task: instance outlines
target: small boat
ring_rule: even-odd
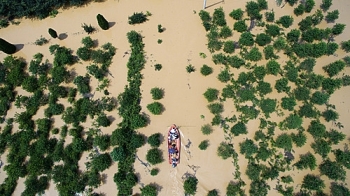
[[[167,144],[169,159],[169,164],[173,165],[172,166],[172,167],[176,167],[180,162],[180,152],[181,148],[180,133],[178,129],[174,123],[169,129],[168,132],[168,140]]]

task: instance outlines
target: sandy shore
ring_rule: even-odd
[[[140,181],[134,188],[134,193],[140,193],[140,186],[155,182],[159,187],[159,196],[183,195],[183,176],[188,173],[196,176],[199,181],[196,195],[206,195],[209,190],[215,189],[219,191],[220,195],[225,195],[227,184],[231,181],[235,181],[233,177],[234,167],[231,159],[223,160],[216,155],[218,145],[225,140],[222,128],[215,126],[212,134],[207,136],[203,135],[200,130],[202,125],[210,123],[213,116],[206,107],[208,103],[203,94],[208,87],[221,90],[225,85],[216,79],[218,74],[224,67],[213,63],[209,52],[206,46],[207,41],[206,34],[197,13],[202,9],[203,1],[186,0],[172,1],[110,0],[103,3],[93,3],[82,8],[71,8],[67,10],[63,10],[54,18],[49,18],[40,21],[36,20],[23,19],[18,26],[11,25],[7,28],[0,30],[1,37],[14,44],[23,44],[23,48],[14,55],[25,58],[28,63],[37,52],[42,53],[51,63],[53,57],[49,52],[49,45],[58,44],[72,49],[74,54],[81,45],[81,39],[87,35],[81,27],[82,22],[97,27],[96,15],[100,13],[112,24],[111,30],[105,31],[98,28],[97,32],[90,35],[93,40],[98,40],[98,46],[110,42],[118,49],[109,70],[111,71],[109,91],[115,97],[122,92],[126,83],[127,71],[126,64],[129,58],[130,48],[125,34],[133,29],[140,32],[144,39],[147,62],[143,73],[141,111],[150,116],[150,125],[137,131],[147,136],[159,132],[165,136],[168,126],[173,123],[179,126],[182,134],[181,164],[173,170],[167,161],[153,167],[143,165],[139,160],[135,161],[134,167]],[[334,104],[340,116],[339,121],[345,127],[341,130],[350,137],[349,131],[350,123],[348,119],[350,104],[350,87],[344,87],[331,95],[330,104]],[[346,0],[336,0],[330,10],[338,9],[341,14],[337,22],[348,25],[343,34],[335,38],[337,43],[349,39],[350,31],[349,13],[350,3]],[[207,11],[212,13],[216,8],[223,7],[225,11],[228,24],[232,28],[234,20],[227,15],[233,10],[239,7],[244,8],[246,0],[224,1],[207,0]],[[154,116],[145,107],[153,101],[149,90],[154,87],[159,87],[165,90],[165,97],[159,101],[166,107],[162,115]],[[116,194],[117,188],[112,178],[117,169],[117,164],[113,164],[110,168],[103,172],[107,176],[104,184],[95,190],[108,196]],[[134,26],[128,24],[127,19],[133,12],[149,11],[152,15],[146,23]],[[248,134],[234,138],[234,148],[239,152],[239,142],[247,138],[252,138],[259,125],[259,119],[248,122]],[[336,56],[326,56],[318,59],[315,68],[316,73],[323,74],[322,66],[347,55],[339,49]],[[41,35],[49,39],[47,31],[50,27],[66,38],[60,40],[51,38],[49,44],[42,46],[33,44]],[[288,4],[283,8],[277,7],[274,1],[269,1],[269,10],[274,9],[276,16],[292,14],[293,9]],[[106,128],[102,128],[103,133],[111,134],[121,120],[116,110],[106,114],[115,118],[111,126]],[[279,176],[290,174],[294,178],[296,192],[306,172],[296,170],[283,173]],[[308,143],[302,148],[294,148],[296,158],[308,151],[315,152],[309,147],[313,140],[309,134]],[[87,62],[75,64],[69,68],[80,75],[85,75]],[[232,101],[225,101],[224,117],[235,115],[235,109]],[[249,185],[250,181],[244,174],[246,169],[247,160],[239,154],[242,179]],[[214,68],[214,73],[209,76],[205,77],[200,74],[199,69],[204,63]],[[151,147],[147,144],[137,150],[137,156],[144,162],[146,153]],[[210,145],[206,151],[199,150],[198,145],[202,140],[210,140]],[[24,179],[20,179],[14,195],[19,195],[24,189]],[[58,195],[52,183],[44,195]],[[277,191],[273,189],[277,181],[270,181],[271,189],[268,195],[276,195]],[[150,176],[149,170],[156,167],[161,171],[157,176]],[[187,73],[185,67],[191,63],[196,69],[194,73]],[[94,100],[104,95],[102,92],[92,90]],[[13,106],[6,117],[13,117],[18,110]],[[275,99],[283,96],[275,91],[268,96]],[[2,166],[0,170],[0,184],[6,176]],[[157,24],[162,25],[166,30],[161,34],[157,32]],[[153,66],[158,63],[163,65],[162,71],[155,71]],[[329,186],[330,182],[326,176],[320,177],[327,182],[325,192],[329,192]],[[60,119],[55,119],[55,126],[60,127],[65,123]],[[328,123],[321,119],[328,129],[336,128],[334,124]],[[83,124],[85,128],[90,128],[93,121],[89,120]],[[43,118],[43,109],[40,110],[34,119]],[[83,171],[86,153],[79,162]],[[333,148],[342,148],[345,143],[349,144],[348,139]],[[264,80],[274,84],[275,78],[270,76]],[[261,32],[262,27],[256,27],[251,33]],[[239,34],[235,32],[231,40],[238,40]],[[300,21],[302,17],[295,17],[294,26]],[[97,81],[92,81],[92,89],[97,88]],[[323,22],[320,26],[325,27],[334,25]],[[206,54],[208,58],[202,58],[198,55],[202,52]],[[6,163],[6,152],[0,158]],[[1,62],[6,55],[1,52],[0,57]],[[25,91],[19,89],[18,94],[25,95]],[[350,71],[348,67],[343,73],[349,75]],[[305,120],[303,126],[308,127],[309,121]],[[272,116],[276,122],[279,117],[274,114]],[[349,169],[346,181],[350,181]],[[319,6],[321,0],[317,0],[315,5]],[[322,158],[316,155],[319,164]],[[162,39],[162,43],[158,44],[157,39]],[[238,73],[234,73],[234,78],[238,78]],[[162,148],[166,159],[166,149]],[[244,189],[249,194],[249,186]],[[311,173],[319,174],[318,169]],[[63,104],[68,104],[64,100],[60,100]],[[161,147],[165,146],[164,142]]]

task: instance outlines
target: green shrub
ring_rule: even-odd
[[[275,19],[275,15],[273,11],[269,12],[267,12],[265,13],[266,21],[269,22],[273,22]]]
[[[222,27],[219,35],[220,35],[221,38],[226,38],[232,36],[232,31],[229,27],[225,25],[225,26]]]
[[[101,114],[101,116],[100,114],[96,120],[98,126],[107,127],[111,125],[111,122],[105,114]]]
[[[218,99],[219,91],[216,89],[210,88],[209,87],[203,95],[204,95],[204,97],[209,101],[207,102],[211,102]]]
[[[256,35],[256,39],[255,42],[260,46],[264,46],[270,43],[272,39],[271,38],[271,37],[264,33],[261,33]]]
[[[279,57],[275,54],[274,47],[270,45],[269,45],[265,47],[263,51],[264,53],[265,58],[266,60],[273,59],[278,59]]]
[[[156,176],[159,172],[159,169],[155,168],[153,168],[150,172],[150,173],[152,176]]]
[[[313,8],[315,5],[315,1],[313,0],[306,0],[305,3],[305,12],[310,13]]]
[[[271,74],[276,76],[280,71],[280,65],[277,61],[273,60],[271,60],[266,64],[267,74]]]
[[[303,132],[299,131],[297,134],[293,133],[291,135],[293,141],[296,145],[298,147],[303,147],[301,146],[305,145],[306,141],[307,141],[307,137],[306,136]]]
[[[201,129],[201,130],[204,135],[208,135],[212,133],[213,131],[213,129],[211,125],[207,124],[206,124],[202,126]]]
[[[290,42],[298,42],[300,35],[301,34],[299,30],[297,29],[292,29],[291,31],[287,33],[287,40]]]
[[[11,54],[15,53],[17,49],[16,46],[8,42],[1,38],[0,39],[0,51],[4,52],[5,53],[10,55]]]
[[[307,17],[303,19],[298,23],[299,27],[300,30],[303,31],[304,31],[311,28],[313,24],[312,19],[312,17],[311,16],[307,16]]]
[[[240,8],[236,9],[233,9],[232,12],[230,12],[229,16],[236,20],[241,20],[243,16],[244,11]]]
[[[153,114],[155,115],[159,115],[163,112],[164,108],[162,104],[158,102],[154,102],[152,103],[147,105],[147,109]]]
[[[233,148],[232,144],[228,144],[224,142],[221,142],[217,150],[217,152],[218,156],[219,156],[223,159],[225,160],[226,159],[230,157],[235,154],[235,152]]]
[[[317,120],[312,120],[311,123],[308,128],[307,131],[316,139],[324,137],[326,133],[326,126],[322,124]]]
[[[342,71],[345,67],[345,62],[341,60],[338,60],[334,62],[327,65],[323,67],[323,70],[331,77],[338,75],[338,73]]]
[[[155,64],[154,66],[156,71],[160,71],[162,69],[162,65],[160,64]]]
[[[230,131],[231,131],[232,134],[234,134],[234,136],[237,136],[241,134],[245,134],[249,132],[247,132],[247,128],[245,124],[246,123],[240,122],[237,123],[232,127]]]
[[[310,90],[308,88],[300,86],[298,86],[295,90],[294,88],[294,92],[293,92],[295,96],[296,99],[301,101],[303,100],[305,101],[309,99],[310,97]]]
[[[145,186],[141,188],[140,187],[141,192],[141,196],[157,196],[157,187],[151,184],[149,184]]]
[[[330,129],[332,130],[328,132],[327,131],[326,136],[332,144],[338,144],[342,141],[344,140],[346,135],[345,134],[334,129]],[[349,163],[350,165],[350,162]]]
[[[350,191],[349,188],[348,188],[345,186],[341,184],[338,184],[334,182],[332,183],[331,184],[331,194],[334,195],[350,195]],[[327,0],[330,1],[332,0]]]
[[[186,69],[187,73],[190,73],[195,71],[194,65],[193,67],[190,63],[190,65],[186,66]]]
[[[303,178],[302,186],[301,187],[309,190],[313,190],[318,191],[322,190],[325,186],[324,181],[320,179],[320,177],[314,175],[308,174]]]
[[[285,133],[280,135],[279,135],[276,139],[275,143],[276,147],[285,149],[290,151],[292,148],[292,140],[291,136]]]
[[[287,15],[280,17],[281,18],[277,21],[276,22],[277,24],[281,24],[284,28],[288,28],[292,25],[294,20],[293,17],[289,16],[290,15]]]
[[[198,145],[200,146],[198,146],[200,150],[206,150],[209,145],[209,141],[208,140],[204,140]]]
[[[200,70],[201,74],[205,76],[210,75],[213,71],[214,70],[210,67],[206,65],[203,65]]]
[[[245,59],[256,62],[261,60],[262,58],[262,54],[257,47],[253,47],[245,56]]]
[[[239,40],[239,44],[243,46],[253,46],[254,44],[254,40],[253,35],[249,32],[245,32],[241,34]]]
[[[305,104],[301,106],[299,112],[298,110],[298,114],[302,117],[313,118],[317,118],[319,116],[319,112],[318,111],[312,104],[308,103],[303,103]]]
[[[260,20],[262,17],[263,16],[259,13],[261,9],[260,8],[258,3],[253,1],[250,1],[246,3],[246,11],[248,16],[252,19],[256,19]]]
[[[331,150],[331,146],[330,146],[329,142],[328,142],[323,139],[319,139],[317,140],[313,143],[311,145],[312,148],[314,149],[315,153],[319,154],[324,158],[326,158],[328,154]]]
[[[260,103],[260,106],[263,112],[268,119],[270,116],[269,114],[275,111],[276,109],[276,105],[277,103],[275,99],[271,99],[267,98],[268,99],[262,99]]]
[[[111,157],[113,161],[117,162],[118,161],[124,161],[125,157],[126,159],[127,153],[126,155],[127,151],[125,148],[126,147],[120,146],[117,147],[116,146],[110,154]]]
[[[344,51],[348,53],[349,51],[350,53],[350,40],[346,41],[342,41],[341,43],[341,47]],[[349,64],[348,62],[347,64]]]
[[[222,113],[224,109],[223,110],[223,105],[220,103],[213,103],[211,104],[210,104],[207,106],[209,110],[212,114],[217,114]]]
[[[161,24],[158,24],[157,29],[158,27],[158,32],[160,33],[164,32],[164,29]]]
[[[164,93],[163,89],[156,87],[155,87],[151,89],[150,92],[152,96],[152,99],[157,100],[162,99],[164,95]]]
[[[333,55],[339,47],[337,43],[333,43],[331,42],[327,44],[327,50],[326,54],[329,55]]]
[[[264,78],[266,74],[266,70],[264,66],[258,66],[254,68],[253,73],[256,78],[260,80],[264,80],[262,79]]]
[[[321,8],[325,11],[327,11],[329,9],[332,4],[332,0],[322,0]]]
[[[108,30],[109,28],[109,24],[107,20],[100,14],[99,13],[96,17],[98,22],[98,25],[104,30]]]
[[[219,81],[224,82],[224,83],[227,82],[231,79],[231,75],[228,70],[229,69],[224,69],[226,70],[221,71],[218,76]]]
[[[151,147],[159,147],[161,143],[160,139],[161,135],[160,133],[156,133],[152,134],[151,136],[149,136],[147,141],[149,145],[150,143]]]
[[[81,59],[85,61],[86,61],[90,60],[91,56],[91,50],[89,48],[85,47],[81,47],[77,49],[77,56]]]
[[[324,111],[322,114],[322,115],[325,119],[327,122],[332,121],[334,121],[338,119],[339,115],[336,111],[328,109],[329,110]]]
[[[76,85],[78,90],[81,94],[85,94],[90,92],[90,88],[89,84],[90,78],[89,76],[84,77],[82,76],[78,76],[74,79],[73,83]]]
[[[266,25],[266,29],[265,32],[269,35],[273,37],[275,37],[279,35],[280,35],[280,27],[276,25]]]
[[[295,9],[294,7],[294,11],[293,11],[296,16],[299,16],[304,14],[305,10],[305,6],[303,4],[299,4]]]
[[[218,196],[218,192],[214,189],[210,191],[209,191],[207,195],[208,196]]]
[[[272,92],[272,89],[270,83],[265,82],[263,81],[259,81],[258,84],[257,89],[259,92],[261,97],[262,96],[263,96]]]
[[[153,148],[149,150],[148,151],[146,155],[146,159],[150,164],[155,165],[161,163],[163,161],[162,152],[162,151],[157,148]]]
[[[37,78],[33,76],[29,76],[25,78],[24,79],[22,83],[22,88],[28,92],[32,92],[36,91],[39,87]]]
[[[279,37],[274,41],[273,46],[277,51],[284,50],[286,50],[287,46],[288,46],[286,41],[284,37],[281,36]]]
[[[340,180],[344,181],[346,178],[346,172],[342,166],[336,162],[332,161],[329,160],[329,159],[325,159],[322,164],[320,164],[319,168],[320,172],[322,175],[326,175],[329,179],[336,180]]]
[[[93,142],[94,144],[95,145],[99,147],[102,151],[104,151],[108,149],[110,145],[110,136],[108,135],[99,135],[95,137]]]
[[[234,23],[234,27],[233,29],[237,31],[242,33],[243,32],[247,31],[248,26],[246,24],[244,20],[240,20]]]
[[[213,16],[212,22],[213,20],[213,24],[215,24],[219,26],[224,26],[228,23],[226,23],[225,14],[222,7],[218,8],[217,7],[214,11]]]
[[[295,98],[289,97],[284,97],[282,98],[282,102],[281,104],[282,108],[287,110],[292,111],[294,110],[294,106],[296,106],[296,102]]]
[[[283,123],[284,123],[285,128],[290,129],[296,129],[300,127],[301,127],[301,125],[303,121],[301,117],[296,114],[291,114],[287,117],[286,118]]]
[[[332,29],[332,34],[334,35],[338,35],[342,34],[342,33],[344,30],[346,25],[344,24],[338,24],[338,23],[334,25]]]
[[[146,15],[141,12],[139,13],[135,13],[131,16],[128,17],[128,23],[132,25],[136,24],[140,24],[147,21],[148,19],[147,20],[147,15]]]
[[[196,193],[198,181],[196,177],[192,176],[188,177],[184,182],[183,187],[185,191],[185,194],[192,195],[194,195]]]
[[[109,168],[112,163],[112,160],[109,154],[107,153],[103,153],[105,154],[101,154],[94,158],[93,159],[91,163],[93,169],[96,169],[98,171],[103,171],[108,168]]]
[[[300,160],[294,164],[299,170],[308,169],[308,168],[312,170],[314,170],[315,169],[317,165],[315,156],[313,154],[309,153],[302,155],[300,155]]]
[[[205,11],[206,10],[201,10],[199,13],[199,15],[202,21],[205,22],[210,22],[211,20],[211,18],[209,12]]]
[[[342,165],[348,169],[350,168],[350,151],[343,151],[339,149],[335,149],[337,150],[331,151],[334,153],[336,160],[336,162]]]
[[[240,152],[243,156],[244,154],[246,158],[252,157],[252,155],[256,153],[258,151],[258,147],[254,144],[253,140],[247,139],[246,140],[242,142],[239,144],[240,148]]]
[[[329,94],[318,91],[317,91],[313,93],[311,98],[310,100],[311,102],[319,105],[323,105],[323,104],[327,103],[330,97]]]
[[[229,53],[230,54],[234,52],[235,50],[235,42],[230,40],[231,41],[227,41],[224,43],[224,47],[223,50],[225,53]]]
[[[313,72],[313,68],[316,64],[316,59],[312,58],[306,58],[305,60],[300,63],[299,67],[304,70],[305,70],[310,73]]]
[[[342,84],[342,80],[340,79],[324,78],[322,82],[322,89],[326,91],[329,95],[330,94],[334,93],[335,90],[340,88]]]
[[[89,34],[93,33],[96,29],[95,28],[90,25],[92,24],[88,25],[84,23],[83,23],[81,27],[83,28],[85,32]]]
[[[339,18],[339,11],[337,10],[333,10],[335,11],[328,12],[325,18],[326,21],[330,23],[331,22],[335,22],[335,20]]]
[[[95,45],[95,44],[91,37],[89,36],[84,37],[81,41],[81,42],[85,47],[89,49],[94,47]]]

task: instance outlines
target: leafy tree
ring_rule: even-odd
[[[231,36],[232,36],[232,31],[229,27],[225,25],[225,26],[222,27],[220,33],[220,37],[223,38],[227,38]]]
[[[214,11],[213,16],[213,24],[215,24],[219,26],[225,26],[226,24],[225,14],[222,7],[218,8],[217,7]]]
[[[202,66],[200,71],[202,75],[206,76],[211,74],[213,71],[214,70],[210,67],[206,65],[204,65]]]
[[[223,106],[221,103],[214,103],[210,104],[207,106],[209,110],[212,114],[218,114],[223,112],[224,111]]]
[[[293,11],[296,16],[300,16],[300,15],[304,14],[305,10],[305,6],[303,4],[299,4],[295,9],[294,7],[294,11]]]
[[[254,144],[253,140],[247,139],[246,140],[242,142],[239,144],[240,148],[240,153],[244,155],[245,155],[246,158],[249,158],[250,157],[258,151],[258,147]]]
[[[95,137],[93,142],[94,144],[95,145],[99,147],[102,151],[104,151],[108,149],[110,145],[110,136],[108,135],[99,135]]]
[[[282,148],[287,150],[291,150],[292,148],[292,140],[291,136],[285,133],[280,135],[276,138],[275,144],[277,147]]]
[[[290,15],[287,15],[280,17],[280,19],[275,23],[280,24],[285,28],[288,28],[292,25],[294,20],[293,17],[289,16]]]
[[[348,169],[350,168],[350,151],[343,151],[339,149],[337,149],[332,152],[334,153],[336,160],[336,162],[342,165]]]
[[[270,188],[270,187],[265,181],[261,180],[256,180],[251,182],[249,192],[251,196],[257,196],[261,195],[263,196],[268,195],[268,191]]]
[[[237,69],[241,67],[241,66],[245,64],[245,61],[241,58],[236,55],[232,55],[234,56],[231,56],[228,60],[229,65],[234,68],[238,68]]]
[[[200,150],[206,150],[209,145],[209,141],[208,140],[204,140],[198,145],[200,146],[198,146]]]
[[[342,84],[342,80],[341,79],[337,79],[325,78],[324,80],[323,78],[322,85],[322,89],[326,91],[329,95],[330,94],[334,93],[335,90],[340,88]]]
[[[196,193],[198,181],[196,177],[192,176],[188,177],[184,182],[183,189],[184,187],[185,193],[185,194],[194,195]]]
[[[300,160],[294,164],[299,170],[308,169],[308,168],[312,170],[314,170],[315,169],[317,165],[316,163],[316,159],[314,155],[310,153],[306,153],[308,154],[300,155]]]
[[[334,21],[339,18],[339,11],[337,10],[333,10],[335,11],[328,12],[325,18],[325,19],[328,23],[332,22],[336,22]]]
[[[156,168],[153,168],[150,173],[153,177],[154,176],[158,174],[159,172],[160,171]]]
[[[252,61],[256,62],[261,60],[262,58],[262,54],[257,47],[253,47],[245,56],[246,59]]]
[[[209,191],[207,195],[208,196],[218,196],[218,192],[214,189],[210,191]]]
[[[272,89],[270,83],[265,82],[263,81],[259,81],[258,84],[257,89],[259,92],[261,96],[263,96],[267,94],[272,92]],[[263,104],[262,102],[261,104]]]
[[[282,108],[287,110],[292,111],[294,110],[294,106],[296,106],[296,102],[295,98],[291,97],[284,97],[282,98],[282,102],[281,104]]]
[[[276,109],[276,103],[277,105],[276,99],[272,99],[268,98],[266,99],[262,99],[260,103],[260,106],[263,112],[268,119],[270,117],[270,113],[274,112]]]
[[[254,68],[253,73],[256,78],[260,80],[264,80],[263,79],[265,76],[267,71],[266,70],[264,66],[258,66]]]
[[[140,187],[141,192],[141,196],[157,196],[157,187],[151,184],[149,184],[145,186],[141,188]]]
[[[341,44],[341,48],[346,52],[350,52],[350,40],[346,41],[342,41]],[[348,62],[347,64],[349,64]]]
[[[323,158],[327,157],[328,153],[331,151],[331,147],[329,143],[330,142],[328,142],[323,139],[319,139],[317,140],[313,143],[311,145],[312,148],[314,149],[315,153],[320,154]]]
[[[160,115],[163,111],[164,109],[162,108],[164,108],[162,104],[158,102],[154,102],[152,103],[147,105],[147,109],[153,114],[156,115]]]
[[[111,125],[111,122],[105,114],[100,114],[96,120],[96,121],[98,125],[98,126],[107,127]]]
[[[297,134],[293,133],[291,135],[293,141],[296,145],[297,147],[301,147],[306,143],[307,139],[306,135],[302,132],[300,130]]]
[[[205,11],[206,10],[201,10],[199,13],[199,15],[202,21],[205,22],[210,22],[211,20],[211,18],[209,12]]]
[[[266,0],[258,0],[257,2],[259,6],[259,10],[265,10],[263,9],[267,10],[268,8],[268,4]]]
[[[1,38],[0,39],[0,51],[4,52],[5,53],[11,55],[9,54],[13,54],[15,53],[17,49],[15,45],[12,44]]]
[[[118,146],[117,148],[116,146],[110,154],[111,157],[113,161],[117,162],[118,161],[124,161],[127,156],[126,152],[127,154],[127,152],[126,148],[122,146]]]
[[[304,101],[309,99],[310,95],[310,91],[309,89],[305,87],[300,86],[298,87],[294,90],[294,94],[296,99],[302,101],[300,100],[304,100]]]
[[[280,35],[280,30],[279,26],[273,24],[271,25],[267,24],[266,27],[266,28],[265,32],[269,35],[273,37],[275,37],[279,35]]]
[[[299,112],[298,110],[298,114],[302,117],[313,118],[317,118],[319,116],[319,112],[318,111],[313,105],[309,103],[305,103],[305,104],[301,106]]]
[[[320,138],[325,137],[326,132],[326,128],[325,125],[321,124],[320,121],[316,120],[313,120],[309,126],[307,130],[312,136],[316,139]]]
[[[305,12],[310,13],[313,8],[315,5],[315,1],[313,0],[306,0],[305,3]]]
[[[204,94],[203,93],[204,97],[209,101],[207,102],[211,102],[218,99],[219,91],[216,89],[212,88],[208,88]]]
[[[236,153],[233,148],[232,144],[228,144],[224,142],[221,142],[217,150],[217,152],[218,156],[219,156],[223,159],[225,160],[226,159],[230,157]]]
[[[249,32],[243,32],[240,36],[239,40],[239,44],[243,46],[253,46],[254,44],[254,40],[253,35]]]
[[[261,9],[260,8],[259,3],[252,1],[250,1],[246,3],[246,11],[248,16],[252,19],[256,19],[260,20],[262,17],[263,16],[259,13]]]
[[[264,46],[270,43],[271,41],[272,40],[270,36],[264,33],[261,33],[256,35],[256,39],[255,42],[260,46]]]
[[[213,132],[213,128],[210,126],[212,125],[206,124],[202,126],[201,129],[201,130],[204,135],[208,135],[212,133]]]
[[[330,129],[332,130],[328,132],[327,131],[326,136],[332,144],[339,144],[341,140],[342,141],[344,140],[346,135],[345,134],[334,129]]]
[[[87,61],[91,59],[91,50],[89,48],[85,47],[81,47],[77,49],[77,56],[81,59],[85,61]],[[89,67],[91,67],[90,65]]]
[[[234,183],[230,182],[227,187],[226,190],[226,195],[229,196],[244,195],[244,190],[241,189],[242,183],[238,182],[239,183]]]
[[[332,0],[322,0],[321,8],[325,11],[327,11],[329,9],[332,4]]]
[[[325,119],[327,122],[332,121],[334,121],[338,119],[339,117],[339,115],[336,111],[328,109],[329,110],[324,111],[322,114],[322,115]]]
[[[236,9],[233,9],[232,12],[230,12],[229,16],[236,20],[241,20],[243,16],[244,11],[240,8]]]
[[[325,175],[329,178],[333,180],[340,180],[344,181],[346,178],[346,172],[341,165],[336,162],[332,161],[330,161],[329,159],[325,159],[322,164],[319,165],[320,174]]]
[[[150,92],[152,96],[152,99],[157,100],[162,99],[164,95],[164,93],[163,89],[156,87],[155,87],[151,89]]]
[[[318,191],[322,190],[325,186],[324,181],[317,176],[310,174],[306,174],[308,175],[304,176],[302,184],[302,188],[306,188],[305,189]]]
[[[22,83],[22,85],[23,89],[29,92],[32,92],[36,91],[39,87],[37,78],[33,76],[29,76],[25,78],[24,79]]]
[[[275,76],[279,73],[280,69],[280,65],[277,61],[273,60],[270,60],[266,65],[267,73],[270,74],[275,75]]]
[[[234,23],[234,27],[233,29],[237,31],[242,33],[243,32],[247,31],[248,26],[246,24],[244,20],[240,20]]]
[[[247,168],[245,173],[251,181],[252,180],[259,180],[260,175],[262,170],[263,170],[262,166],[253,162],[249,162],[251,163],[248,163]]]
[[[236,123],[231,129],[231,133],[235,135],[233,136],[237,136],[241,134],[245,134],[249,132],[247,132],[247,128],[245,124],[246,123],[240,122]]]
[[[286,3],[287,1],[290,6],[294,6],[294,4],[295,4],[299,1],[295,0],[286,0]]]
[[[334,35],[338,35],[342,34],[343,30],[344,30],[346,25],[344,24],[338,24],[338,23],[334,25],[332,29],[332,34]]]
[[[146,158],[149,163],[153,165],[155,165],[161,163],[163,161],[162,152],[162,151],[157,148],[153,148],[149,150],[148,151],[146,155]]]
[[[78,86],[77,87],[78,91],[82,94],[85,94],[90,92],[90,88],[89,83],[90,79],[89,76],[84,77],[82,76],[78,76],[74,79],[73,83]]]
[[[137,13],[135,13],[131,16],[128,17],[128,23],[132,25],[136,24],[140,24],[147,21],[148,19],[147,20],[147,15],[146,15],[141,12]]]
[[[81,42],[84,46],[85,47],[89,49],[93,48],[95,45],[95,44],[91,37],[89,36],[84,37],[81,41]]]
[[[151,147],[159,147],[161,143],[160,139],[161,135],[160,133],[155,133],[150,136],[149,137],[147,141],[149,145],[150,143]]]
[[[226,69],[222,71],[218,74],[218,77],[219,81],[224,82],[228,82],[231,78],[231,74],[230,74],[228,69]]]
[[[235,50],[235,42],[230,40],[228,42],[227,40],[224,44],[224,46],[223,50],[225,53],[229,53],[230,54],[234,52]]]
[[[322,105],[328,102],[330,96],[329,95],[329,94],[318,91],[317,91],[313,93],[311,99],[309,100],[313,103],[320,105]]]
[[[100,14],[99,13],[96,17],[99,25],[103,30],[108,30],[109,28],[109,24],[107,20]]]
[[[350,195],[350,191],[349,188],[348,188],[345,186],[341,184],[338,184],[333,182],[332,184],[331,182],[331,194],[335,196],[335,195],[339,195],[340,196],[340,195],[344,196],[346,195]]]
[[[49,27],[48,32],[52,38],[57,38],[58,37],[57,33],[54,29],[50,28]]]
[[[275,54],[274,47],[270,45],[269,45],[265,47],[263,51],[264,53],[264,55],[266,60],[271,59],[275,59],[280,58]]]
[[[291,31],[287,33],[287,40],[290,42],[298,42],[300,35],[301,34],[299,30],[297,29],[292,29]]]
[[[313,58],[306,58],[305,60],[301,62],[299,66],[301,69],[305,70],[310,73],[313,71],[313,68],[316,64],[316,60]]]
[[[112,164],[112,160],[109,154],[107,153],[103,153],[105,154],[101,154],[94,158],[93,159],[91,163],[93,169],[96,169],[98,171],[103,171],[108,168]]]
[[[303,122],[301,117],[299,115],[295,114],[291,114],[283,121],[283,126],[284,124],[285,128],[290,129],[296,129],[300,127],[301,127],[302,122]]]
[[[312,17],[311,16],[307,16],[307,17],[303,19],[298,23],[299,27],[300,30],[303,31],[304,31],[312,27],[313,23],[312,21]]]
[[[267,22],[273,22],[275,19],[275,15],[273,11],[269,12],[267,12],[265,13],[265,17]]]
[[[327,65],[323,67],[324,71],[331,77],[338,75],[340,71],[341,72],[344,69],[346,64],[345,63],[344,61],[338,60],[334,62]]]

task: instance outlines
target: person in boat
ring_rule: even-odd
[[[177,154],[178,153],[175,145],[169,145],[168,150],[169,148],[169,154],[174,155],[172,154]]]
[[[168,136],[169,141],[175,140],[178,139],[179,136],[178,135],[176,130],[174,129],[176,128],[172,128],[170,131],[169,138]]]
[[[173,168],[177,166],[178,161],[178,157],[177,152],[176,154],[172,154],[171,158],[172,164],[172,166]]]

